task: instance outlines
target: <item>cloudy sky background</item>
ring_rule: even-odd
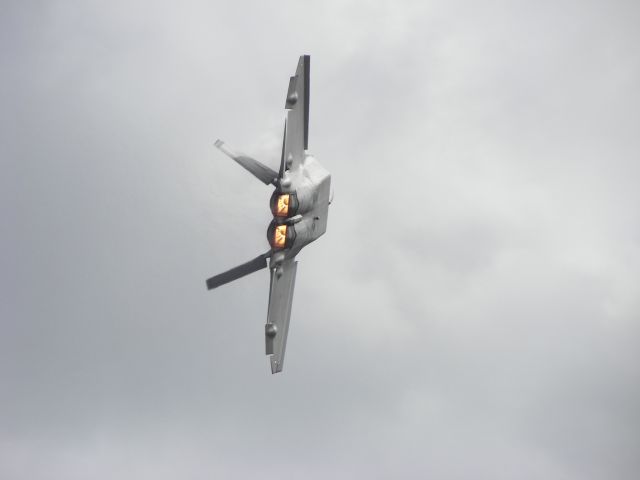
[[[640,8],[635,2],[575,1],[331,1],[319,2],[3,2],[0,18],[0,219],[0,478],[11,480],[235,478],[636,479],[640,465],[640,59]],[[332,173],[335,193],[327,235],[301,253],[284,374],[272,376],[262,349],[269,274],[261,272],[214,292],[205,291],[204,278],[265,252],[270,190],[212,147],[217,137],[273,166],[278,164],[286,88],[300,54],[311,54],[310,149]]]

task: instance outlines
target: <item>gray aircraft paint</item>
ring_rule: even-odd
[[[264,183],[275,185],[277,194],[295,195],[297,200],[297,210],[284,220],[274,215],[275,224],[285,224],[296,233],[292,244],[283,249],[274,248],[250,261],[208,279],[207,284],[208,289],[213,289],[266,267],[266,258],[269,258],[270,282],[268,312],[265,327],[265,353],[271,356],[270,361],[272,373],[282,372],[292,306],[297,266],[295,257],[304,247],[317,239],[326,232],[329,203],[331,175],[307,150],[308,144],[310,65],[310,57],[304,54],[299,60],[295,75],[290,78],[285,104],[287,112],[279,172],[274,171],[251,157],[237,153],[220,140],[215,141],[215,146]]]
[[[492,2],[454,1],[204,2],[74,2],[54,0],[49,2],[3,2],[0,66],[2,73],[0,208],[3,220],[0,278],[0,476],[3,480],[220,479],[455,479],[636,480],[639,472],[640,224],[640,118],[638,2]],[[262,353],[270,271],[266,269],[211,293],[203,289],[202,279],[267,251],[263,230],[272,217],[265,205],[272,191],[211,146],[218,136],[279,171],[286,86],[301,52],[313,57],[310,150],[331,172],[336,194],[327,234],[300,253],[284,375],[268,376]]]

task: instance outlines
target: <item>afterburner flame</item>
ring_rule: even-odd
[[[286,217],[289,212],[290,194],[283,194],[278,196],[276,211],[276,216],[282,217]]]
[[[284,248],[286,244],[287,225],[277,225],[274,234],[274,248]]]

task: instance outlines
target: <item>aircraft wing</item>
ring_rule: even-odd
[[[270,361],[273,374],[282,371],[292,304],[297,266],[297,261],[292,258],[283,261],[281,265],[271,269],[271,277],[267,324],[265,325],[266,354],[271,356]]]
[[[301,163],[304,158],[304,150],[308,150],[309,110],[309,90],[310,68],[310,58],[307,54],[300,57],[295,74],[290,80],[285,107],[288,111],[287,113],[285,137],[283,153],[283,160],[286,160],[290,169],[294,169]]]

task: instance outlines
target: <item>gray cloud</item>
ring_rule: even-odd
[[[71,2],[6,6],[2,21],[0,148],[3,167],[0,188],[3,240],[0,255],[0,477],[9,479],[140,478],[399,478],[635,478],[638,468],[639,292],[638,98],[637,8],[632,2],[376,2],[287,3],[283,5],[192,2],[176,7],[141,2],[114,4]],[[211,148],[216,137],[276,165],[286,80],[301,53],[312,54],[311,149],[332,172],[335,191],[328,234],[301,254],[285,373],[272,377],[262,353],[268,279],[260,273],[211,294],[204,291],[204,278],[264,251],[270,192]]]

